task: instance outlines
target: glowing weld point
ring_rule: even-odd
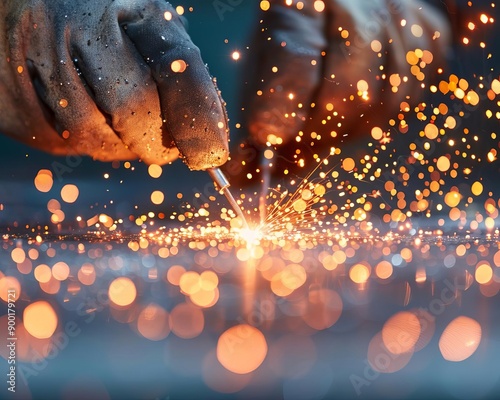
[[[262,238],[263,234],[259,228],[242,228],[238,233],[239,237],[245,241],[249,244],[252,244]]]

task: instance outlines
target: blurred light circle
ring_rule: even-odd
[[[61,197],[64,202],[69,203],[74,203],[78,198],[79,194],[79,190],[77,186],[72,184],[66,184],[61,190]]]
[[[184,339],[190,339],[200,335],[204,327],[204,316],[202,311],[198,308],[185,302],[174,307],[170,314],[170,326],[173,333],[177,336]]]
[[[124,277],[120,277],[112,281],[109,287],[108,292],[109,297],[110,301],[119,306],[128,306],[133,303],[136,297],[137,293],[136,287],[134,283],[130,278]]]
[[[460,362],[470,357],[477,349],[481,341],[482,331],[480,324],[474,319],[464,316],[459,316],[449,323],[441,335],[439,342],[439,348],[444,359],[455,362]]]
[[[217,344],[217,358],[222,365],[228,370],[237,374],[247,374],[257,369],[263,362],[267,354],[268,348],[266,340],[263,334],[256,328],[246,324],[242,324],[230,328],[223,333],[220,337]]]
[[[336,291],[328,289],[314,289],[309,292],[309,296],[307,306],[303,316],[304,321],[312,328],[318,330],[326,329],[334,325],[340,317],[343,307],[342,299]]]
[[[399,312],[391,317],[385,323],[382,330],[382,336],[385,347],[393,354],[400,354],[412,351],[420,336],[421,330],[420,322],[416,315],[410,312]]]
[[[413,351],[397,354],[392,353],[385,345],[382,337],[382,333],[380,332],[369,342],[368,353],[368,361],[373,370],[382,373],[394,373],[404,368],[409,362],[413,354]]]
[[[21,285],[17,278],[10,276],[4,276],[0,278],[0,298],[7,303],[8,299],[15,300],[19,299],[21,292]]]
[[[169,316],[166,310],[157,304],[151,303],[142,309],[137,320],[137,327],[139,332],[146,338],[153,341],[158,341],[167,337],[170,332],[169,321]]]
[[[24,311],[23,316],[24,325],[27,331],[36,338],[41,339],[50,338],[54,333],[57,327],[58,321],[57,315],[52,306],[47,301],[37,301],[27,306]]]
[[[421,329],[419,338],[415,344],[414,351],[420,351],[428,345],[432,338],[435,332],[436,326],[435,322],[436,318],[432,314],[427,311],[423,309],[417,309],[412,311],[419,320],[420,328]]]
[[[19,248],[14,248],[11,252],[11,257],[14,262],[19,264],[24,262],[24,261],[26,257],[25,251],[21,248],[17,247]]]
[[[58,262],[52,266],[52,274],[55,279],[59,281],[63,281],[67,279],[69,275],[70,271],[70,269],[68,265],[64,262]]]

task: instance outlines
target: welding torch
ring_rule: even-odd
[[[229,189],[230,185],[228,180],[220,168],[209,168],[206,170],[214,182],[219,192],[225,196],[232,208],[236,214],[241,220],[243,225],[241,226],[245,229],[248,229],[249,227],[245,217],[240,207]]]

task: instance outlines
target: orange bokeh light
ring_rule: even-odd
[[[152,303],[147,306],[141,311],[137,320],[137,327],[139,332],[146,338],[153,341],[158,341],[167,337],[170,332],[169,321],[169,316],[166,310],[157,304]]]
[[[136,298],[137,294],[136,287],[134,283],[130,278],[124,277],[119,277],[114,280],[109,286],[108,293],[110,301],[116,305],[124,307],[129,305],[133,303]]]
[[[36,176],[34,180],[34,182],[36,189],[40,191],[45,193],[50,191],[53,185],[53,178],[51,170],[41,169]]]
[[[263,362],[267,354],[268,348],[266,340],[263,334],[256,328],[246,324],[242,324],[230,328],[223,333],[220,337],[217,344],[217,358],[222,365],[228,370],[237,374],[247,374],[257,369]]]
[[[0,298],[7,303],[8,299],[12,299],[16,300],[20,297],[21,291],[21,286],[19,282],[15,277],[7,276],[3,276],[0,280]]]
[[[343,303],[341,297],[336,291],[328,289],[312,289],[309,294],[308,303],[303,316],[304,321],[312,328],[318,330],[326,329],[334,325],[340,317],[343,307]]]
[[[68,265],[64,262],[58,262],[52,266],[52,274],[54,278],[60,281],[63,281],[67,279],[69,275],[70,271],[70,269]]]
[[[57,327],[58,321],[57,315],[52,306],[47,301],[39,301],[32,303],[25,308],[23,315],[24,326],[29,333],[36,338],[41,339],[46,339],[51,337],[54,333]]]
[[[79,190],[77,186],[72,184],[66,184],[61,190],[61,197],[64,202],[69,203],[74,203],[78,198],[79,194]]]
[[[199,336],[204,328],[204,316],[202,311],[198,308],[189,304],[181,303],[174,307],[170,314],[170,326],[173,333],[177,336],[184,339],[190,339]]]
[[[482,331],[480,324],[475,320],[471,318],[463,316],[459,316],[449,323],[441,335],[439,342],[439,348],[444,359],[455,362],[460,362],[470,357],[477,349],[481,341]]]
[[[419,320],[415,314],[404,311],[396,314],[387,320],[382,329],[382,338],[385,346],[392,354],[400,354],[413,351],[416,344],[420,336],[421,328]]]

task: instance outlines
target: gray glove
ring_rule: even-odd
[[[84,154],[100,160],[123,160],[139,157],[147,163],[166,164],[181,156],[191,169],[204,169],[224,164],[228,155],[228,128],[224,106],[219,93],[201,58],[199,50],[191,41],[178,14],[170,4],[162,0],[3,0],[0,9],[0,131],[37,148],[56,154]]]
[[[345,135],[352,136],[359,134],[370,135],[370,129],[378,124],[387,124],[389,118],[397,116],[401,102],[410,96],[411,101],[418,100],[423,92],[420,87],[443,63],[450,36],[448,23],[444,15],[431,5],[415,0],[326,0],[320,1],[302,0],[303,8],[299,10],[296,1],[272,0],[268,11],[262,13],[261,33],[257,45],[255,82],[249,85],[253,91],[249,106],[249,126],[252,137],[257,144],[288,142],[304,129],[303,145],[316,141],[309,135],[315,131],[322,137],[321,145],[334,143]],[[417,66],[425,77],[412,75],[406,53],[416,49],[429,50],[434,58],[431,64]],[[398,74],[401,79],[408,76],[408,82],[401,82],[394,93],[392,87]],[[359,91],[363,92],[367,88],[366,96],[360,96]]]

